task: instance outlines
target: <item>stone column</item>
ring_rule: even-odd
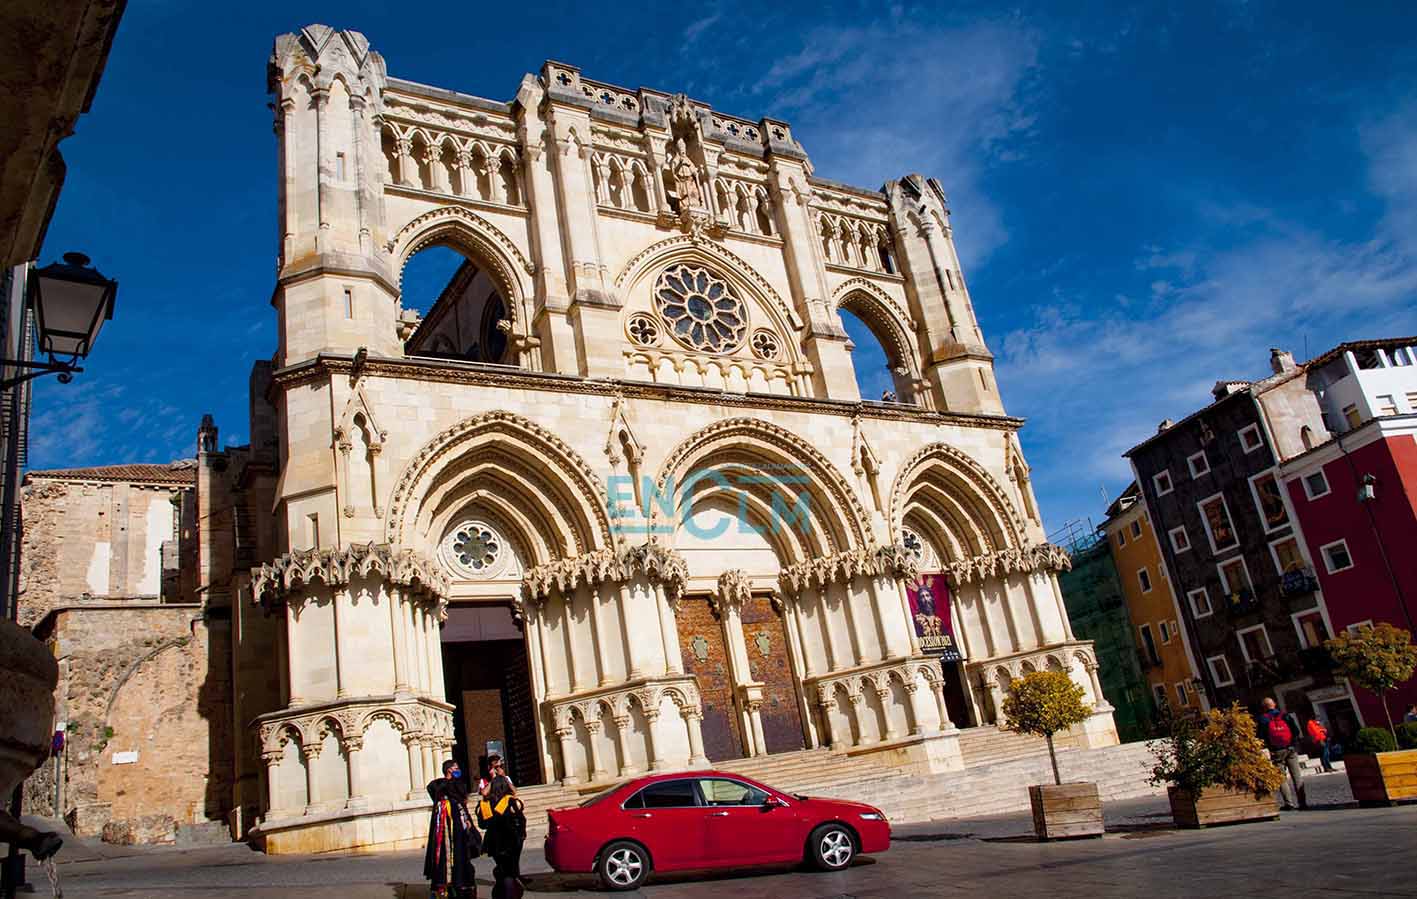
[[[838,636],[835,628],[831,627],[830,614],[830,607],[826,587],[822,586],[817,594],[819,613],[819,621],[823,635],[823,642],[828,652],[828,667],[831,672],[850,666],[842,664],[843,655],[838,643]]]
[[[647,728],[648,754],[650,761],[650,772],[657,772],[663,770],[667,763],[663,755],[662,741],[657,733],[657,728],[661,715],[659,708],[643,710]]]
[[[601,618],[601,588],[594,586],[586,586],[585,591],[589,608],[589,616],[592,633],[592,640],[596,665],[596,681],[599,686],[609,686],[613,680],[609,667],[609,656],[606,645],[606,638]]]
[[[429,781],[441,776],[440,761],[437,757],[436,748],[436,738],[430,735],[425,735],[421,741],[421,745],[423,757],[425,774]]]
[[[865,724],[865,711],[864,707],[865,697],[863,693],[858,692],[849,696],[852,708],[852,713],[856,720],[859,738],[859,745],[869,745],[877,742],[877,738],[869,734]]]
[[[577,591],[573,590],[570,594],[562,593],[562,619],[571,683],[571,691],[575,693],[590,689],[592,685],[585,680],[584,665],[578,662],[575,637],[575,620],[573,608],[574,595]]]
[[[639,773],[641,769],[633,760],[630,750],[629,736],[632,719],[630,715],[618,715],[613,718],[613,722],[616,728],[616,741],[622,761],[619,771],[619,777],[629,777]]]
[[[820,705],[823,717],[827,725],[830,748],[836,752],[845,748],[845,741],[840,731],[840,727],[834,713],[838,711],[838,704],[834,697],[821,700]]]
[[[910,609],[907,585],[904,580],[897,578],[889,578],[888,580],[893,583],[905,624],[905,631],[910,655],[918,654],[921,650],[920,641]],[[954,628],[959,628],[958,618],[952,615],[951,623]],[[953,593],[951,589],[951,601],[953,602]]]
[[[681,716],[686,723],[691,753],[690,762],[690,767],[703,767],[709,765],[704,750],[701,726],[702,712],[693,708],[681,710]]]
[[[319,233],[317,239],[320,252],[327,252],[325,245],[326,235],[330,228],[330,214],[329,181],[333,175],[330,154],[329,123],[328,125],[330,89],[317,87],[311,90],[311,102],[316,114],[317,182],[317,204]]]
[[[1005,722],[1003,713],[1004,691],[996,675],[992,675],[986,682],[991,698],[994,711],[996,725],[1002,730]]]
[[[645,676],[647,667],[644,661],[644,649],[642,641],[634,639],[630,632],[630,619],[633,607],[632,592],[629,586],[622,582],[619,586],[618,594],[620,601],[620,630],[627,661],[629,680],[635,680]]]
[[[395,693],[408,692],[410,688],[408,681],[408,663],[406,637],[401,622],[402,605],[404,601],[402,591],[396,587],[390,587],[387,594],[389,607]]]
[[[598,718],[584,722],[588,736],[588,747],[590,754],[591,768],[590,781],[595,782],[608,779],[609,773],[604,767],[600,749],[597,738],[602,729],[602,723]]]
[[[285,814],[287,810],[284,806],[277,805],[278,798],[281,794],[281,786],[279,778],[279,767],[284,757],[284,747],[274,750],[266,750],[261,753],[261,759],[264,764],[266,775],[266,817],[279,817]]]
[[[909,735],[913,737],[922,735],[923,731],[920,685],[918,680],[913,679],[905,686],[910,716],[910,726]]]
[[[417,659],[417,691],[426,696],[430,692],[431,680],[427,643],[426,624],[424,610],[418,604],[410,603],[410,631],[412,639],[413,650]]]
[[[314,761],[320,756],[321,743],[315,743],[301,746],[301,751],[303,756],[307,787],[307,812],[321,802],[323,798],[313,767]]]
[[[1089,676],[1093,691],[1093,698],[1095,707],[1108,704],[1101,687],[1100,679],[1098,673],[1098,666],[1094,664],[1089,664],[1084,666],[1085,670]]]
[[[278,703],[290,704],[291,684],[287,643],[287,631],[283,629],[273,634],[277,660],[278,682]]]
[[[817,672],[810,653],[806,651],[801,615],[796,595],[789,600],[784,600],[787,620],[786,626],[795,656],[801,660],[804,676],[809,678],[815,676]]]
[[[418,737],[414,734],[402,734],[401,740],[406,748],[408,764],[409,790],[407,794],[408,799],[420,799],[424,792],[424,786],[433,778],[426,777],[423,768],[423,762]]]
[[[754,747],[753,756],[764,755],[768,754],[760,710],[762,703],[762,699],[756,699],[747,703],[753,738]]]
[[[940,726],[942,730],[948,730],[955,727],[949,717],[948,708],[943,689],[943,679],[932,683],[932,692],[937,706],[937,710],[940,721]]]
[[[396,139],[396,148],[398,157],[399,177],[399,184],[409,187],[421,188],[422,186],[416,177],[416,169],[412,156],[412,142],[411,137],[404,136]]]
[[[343,604],[342,599],[348,595],[347,590],[338,588],[331,591],[332,614],[334,637],[334,645],[336,684],[336,698],[342,698],[347,696],[346,684],[348,683],[345,670],[348,654],[341,645],[344,630],[341,626],[341,608]]]
[[[832,585],[838,592],[846,620],[849,639],[853,658],[846,667],[853,667],[861,665],[868,661],[861,632],[861,626],[858,619],[858,610],[852,598],[848,583],[838,583]]]
[[[569,786],[581,783],[581,778],[575,772],[574,750],[576,746],[574,728],[567,726],[557,728],[555,734],[559,741],[562,756],[563,772],[562,784]]]
[[[446,688],[441,648],[441,626],[438,605],[430,605],[427,613],[428,627],[429,657],[431,682],[429,692],[432,697],[441,701],[446,701]]]
[[[286,620],[286,661],[288,668],[289,699],[287,704],[291,707],[295,707],[305,704],[307,700],[302,695],[303,689],[306,685],[296,670],[296,660],[299,656],[296,627],[296,619],[287,599],[285,612]]]
[[[876,689],[876,694],[881,705],[886,725],[885,740],[889,742],[895,741],[900,735],[893,718],[890,713],[892,704],[892,694],[889,687],[881,687]]]
[[[1060,586],[1055,576],[1044,574],[1049,583],[1063,624],[1063,628],[1066,641],[1070,642],[1076,639],[1073,632]]]
[[[674,615],[662,586],[655,584],[653,587],[654,597],[659,616],[661,636],[665,654],[667,675],[680,675],[684,674],[676,622]]]
[[[363,742],[362,736],[346,736],[343,741],[343,745],[347,764],[349,797],[346,802],[346,808],[360,808],[368,805],[368,801],[365,797],[365,788],[362,758]]]

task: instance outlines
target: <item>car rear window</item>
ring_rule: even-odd
[[[594,805],[598,803],[619,789],[619,784],[606,789],[582,801],[578,806],[583,808]]]
[[[692,781],[687,779],[656,782],[647,786],[625,803],[625,808],[663,808],[694,807],[698,804]]]

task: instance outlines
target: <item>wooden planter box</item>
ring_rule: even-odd
[[[1386,805],[1401,799],[1417,798],[1417,749],[1378,753],[1374,755],[1345,753],[1343,760],[1353,795],[1362,805]]]
[[[1084,782],[1059,785],[1035,785],[1029,787],[1035,833],[1040,840],[1083,837],[1099,837],[1103,835],[1103,820],[1099,792],[1096,784]]]
[[[1173,786],[1167,789],[1174,823],[1179,827],[1196,828],[1249,821],[1278,819],[1279,810],[1277,798],[1273,793],[1257,799],[1253,792],[1215,786],[1204,788],[1199,795]]]

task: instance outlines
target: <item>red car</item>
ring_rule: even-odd
[[[713,771],[645,776],[600,793],[575,808],[550,810],[545,847],[546,860],[557,872],[596,873],[604,886],[616,891],[638,888],[652,870],[660,872],[774,864],[807,861],[826,871],[846,868],[856,855],[886,851],[890,843],[890,826],[880,810],[865,804],[784,794],[742,775]]]

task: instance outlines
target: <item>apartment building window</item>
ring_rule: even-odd
[[[1187,464],[1192,478],[1194,479],[1209,472],[1209,465],[1204,452],[1202,451],[1187,457]]]
[[[1250,479],[1250,484],[1255,503],[1265,527],[1266,532],[1271,532],[1288,524],[1287,511],[1275,473],[1271,470],[1257,475]]]
[[[1149,573],[1146,568],[1138,569],[1137,574],[1142,593],[1149,593],[1152,589],[1152,583]]]
[[[1376,405],[1376,414],[1379,416],[1388,416],[1397,414],[1397,406],[1393,395],[1378,395],[1375,397]]]
[[[1270,659],[1274,654],[1265,627],[1263,624],[1237,631],[1237,635],[1243,655],[1247,663],[1251,663]]]
[[[1372,619],[1368,619],[1363,621],[1350,624],[1346,626],[1345,630],[1352,634],[1357,634],[1366,629],[1373,628],[1373,623]]]
[[[1232,596],[1251,589],[1252,586],[1243,557],[1238,556],[1217,566],[1225,593]]]
[[[1321,469],[1303,477],[1302,481],[1307,499],[1312,500],[1325,496],[1330,492],[1330,487],[1327,481],[1325,472]]]
[[[1184,683],[1180,682],[1174,684],[1175,691],[1178,705],[1184,707],[1188,705],[1188,701],[1187,694]]]
[[[1153,476],[1153,481],[1154,487],[1158,496],[1162,496],[1170,493],[1173,489],[1173,485],[1169,474],[1169,470],[1164,470]]]
[[[1155,684],[1153,687],[1153,696],[1159,710],[1168,707],[1168,696],[1166,688],[1164,684]]]
[[[1118,531],[1117,536],[1117,542],[1119,547],[1126,547],[1126,536],[1124,531]]]
[[[1316,610],[1309,610],[1304,612],[1296,613],[1292,618],[1302,648],[1320,648],[1328,638],[1328,632],[1321,613]]]
[[[1417,413],[1417,391],[1406,392],[1406,400],[1408,408],[1412,412]]]
[[[1229,686],[1234,684],[1234,678],[1225,655],[1207,657],[1207,664],[1217,687]]]
[[[1140,539],[1142,531],[1140,520],[1131,522],[1131,535],[1133,539]]]
[[[1271,553],[1278,573],[1282,575],[1288,572],[1300,570],[1304,567],[1304,561],[1297,540],[1293,537],[1287,537],[1270,544]]]
[[[1361,417],[1356,404],[1351,404],[1343,408],[1342,413],[1349,429],[1355,429],[1361,425]]]
[[[1144,655],[1151,665],[1155,666],[1159,666],[1161,662],[1156,644],[1149,624],[1143,624],[1138,629],[1142,642]]]
[[[1339,540],[1320,547],[1320,553],[1324,561],[1326,571],[1330,574],[1339,572],[1354,567],[1354,564],[1346,544],[1346,540]]]
[[[1258,424],[1250,424],[1238,432],[1239,440],[1243,451],[1248,454],[1258,450],[1263,447],[1263,441],[1260,433]]]
[[[1182,553],[1190,550],[1191,546],[1187,532],[1183,526],[1179,526],[1168,532],[1173,549],[1177,553]]]
[[[1158,631],[1163,645],[1169,645],[1172,639],[1173,633],[1169,621],[1161,621],[1158,625]]]
[[[1188,592],[1187,595],[1194,617],[1199,618],[1207,617],[1212,614],[1213,610],[1209,600],[1207,590],[1203,587]]]
[[[1216,553],[1238,546],[1238,540],[1233,528],[1225,499],[1222,494],[1216,494],[1197,503],[1212,551]]]

